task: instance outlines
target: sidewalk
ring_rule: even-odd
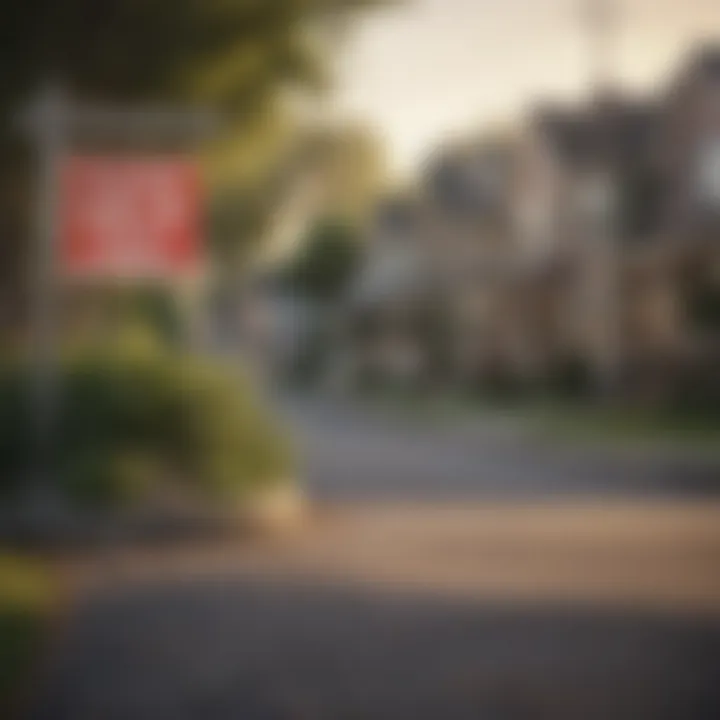
[[[90,557],[69,567],[79,594],[62,647],[32,718],[36,720],[337,720],[468,720],[481,717],[502,720],[607,720],[685,720],[717,717],[720,710],[717,676],[720,664],[720,505],[624,502],[611,504],[426,506],[377,504],[329,509],[301,534],[252,545],[237,542]]]

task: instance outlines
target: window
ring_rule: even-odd
[[[702,144],[698,162],[697,193],[702,204],[714,208],[720,209],[720,134],[708,139]]]
[[[605,233],[611,229],[616,219],[617,205],[617,190],[614,180],[608,175],[604,173],[598,173],[588,177],[581,182],[578,189],[577,205],[581,221],[585,227]]]

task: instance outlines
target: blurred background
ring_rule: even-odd
[[[248,719],[708,719],[720,717],[720,160],[720,8],[715,0],[98,0],[2,0],[0,120],[0,715],[43,719],[208,718]]]

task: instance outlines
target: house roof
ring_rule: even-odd
[[[464,216],[487,215],[497,210],[502,203],[512,155],[512,147],[509,142],[498,141],[492,142],[482,141],[443,148],[432,157],[425,168],[423,182],[425,193],[435,205],[454,214],[459,214]]]
[[[720,79],[720,43],[709,43],[699,47],[699,49],[692,55],[687,70],[692,74],[698,74],[712,77],[716,79]]]
[[[569,109],[558,107],[543,107],[536,110],[532,122],[563,161],[572,166],[589,166],[599,163],[622,164],[643,162],[652,153],[661,114],[658,107],[651,103],[631,101],[618,97],[606,96],[597,100],[587,108]]]

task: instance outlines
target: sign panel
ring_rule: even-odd
[[[166,278],[190,274],[199,267],[201,244],[201,188],[198,168],[189,160],[174,158],[151,158],[73,157],[66,160],[61,170],[60,197],[60,248],[59,255],[62,272],[73,277],[104,278]]]

